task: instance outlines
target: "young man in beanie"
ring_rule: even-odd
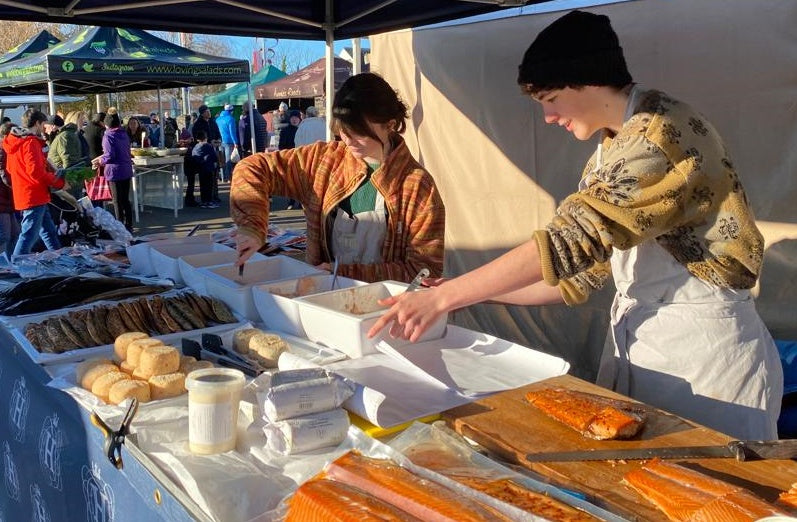
[[[532,239],[486,265],[425,292],[409,293],[383,301],[393,306],[372,328],[370,336],[390,324],[390,334],[416,340],[439,314],[490,299],[510,304],[537,305],[558,303],[581,304],[612,276],[618,292],[612,306],[610,335],[598,375],[599,384],[741,439],[776,439],[783,380],[778,351],[756,311],[750,292],[760,273],[764,245],[739,178],[718,133],[700,113],[663,93],[633,84],[617,37],[607,17],[574,10],[554,22],[539,34],[524,55],[517,78],[522,90],[542,105],[545,121],[562,127],[583,142],[600,132],[597,149],[586,165],[577,191],[566,198],[547,227],[534,233]]]

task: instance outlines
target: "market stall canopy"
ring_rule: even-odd
[[[44,29],[35,36],[9,50],[0,57],[0,64],[5,63],[24,58],[50,48],[62,41]]]
[[[240,82],[218,93],[212,94],[205,96],[203,103],[210,107],[220,107],[226,104],[241,105],[248,100],[247,86],[247,82]],[[287,76],[285,72],[273,66],[269,65],[251,76],[251,84],[253,88],[273,82]]]
[[[83,25],[116,26],[121,19],[129,27],[168,31],[247,36],[266,36],[280,38],[324,40],[325,28],[330,27],[338,39],[357,37],[487,13],[505,8],[538,3],[544,0],[363,0],[271,0],[267,3],[260,0],[200,0],[188,2],[171,0],[41,0],[29,2],[2,0],[0,4],[0,19],[21,20],[35,22],[53,22]]]
[[[311,98],[324,95],[325,71],[326,59],[322,58],[302,69],[279,80],[255,88],[255,99],[263,99]],[[344,59],[335,57],[334,62],[334,82],[336,90],[352,73],[352,64]]]
[[[81,94],[142,90],[216,84],[228,82],[247,81],[249,77],[249,61],[202,54],[161,39],[141,30],[106,27],[91,27],[83,30],[70,39],[31,56],[0,65],[0,88],[6,90],[13,87],[18,93],[47,93],[47,83],[52,82],[55,93]]]

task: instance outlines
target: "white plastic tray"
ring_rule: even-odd
[[[209,234],[195,236],[148,241],[126,247],[126,253],[131,266],[132,270],[138,274],[146,276],[152,276],[157,274],[151,260],[150,253],[150,249],[155,246],[160,247],[170,245],[211,244],[213,240]]]
[[[184,283],[178,262],[179,258],[190,255],[217,252],[235,252],[235,249],[228,246],[217,243],[200,243],[196,244],[181,244],[163,245],[157,246],[153,245],[150,249],[150,260],[158,277],[171,279],[177,284],[182,284]]]
[[[204,273],[199,271],[201,268],[226,265],[234,262],[238,256],[237,252],[233,251],[226,251],[210,252],[188,255],[178,258],[178,264],[181,277],[185,285],[191,288],[200,294],[207,295]],[[265,255],[256,252],[250,259],[250,261],[256,261],[266,259]]]

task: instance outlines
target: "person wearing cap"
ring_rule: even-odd
[[[44,129],[43,136],[46,140],[48,144],[51,144],[60,130],[64,125],[64,119],[57,114],[50,116],[44,124]]]
[[[225,104],[221,113],[216,119],[216,123],[219,129],[221,137],[221,144],[225,160],[223,170],[225,180],[231,180],[233,162],[231,158],[233,151],[237,149],[239,144],[238,131],[238,127],[233,115],[234,106],[230,104]]]
[[[210,144],[215,148],[221,146],[221,136],[219,128],[212,116],[209,107],[203,104],[197,109],[198,117],[191,127],[191,132],[193,140],[189,148],[193,149],[197,142],[197,131],[201,130]],[[194,198],[194,181],[198,172],[194,166],[190,164],[190,159],[186,159],[193,174],[190,176],[187,175],[188,183],[185,199],[185,203],[190,206],[199,206]],[[210,181],[213,185],[210,189],[214,195],[213,199],[217,201],[217,176],[210,176]],[[202,178],[200,178],[200,193],[202,190]]]
[[[252,120],[250,120],[250,102],[243,103],[241,117],[239,121],[238,128],[239,140],[242,151],[242,157],[249,156],[252,152],[252,122],[254,122],[255,140],[255,152],[265,152],[268,139],[267,123],[264,117],[255,107],[251,107],[251,114]]]
[[[307,226],[306,262],[328,271],[337,259],[339,275],[369,282],[389,279],[410,282],[422,268],[427,268],[436,278],[442,274],[444,249],[445,207],[433,178],[412,156],[402,136],[408,117],[408,108],[389,84],[377,74],[364,73],[349,77],[335,94],[333,106],[333,128],[340,137],[339,141],[314,143],[307,146],[256,154],[243,159],[236,165],[230,191],[231,216],[237,227],[236,240],[240,266],[264,245],[269,222],[270,196],[275,195],[294,199],[303,205]]]
[[[490,263],[427,291],[386,299],[381,304],[392,305],[368,333],[372,336],[386,327],[391,335],[416,340],[439,314],[488,300],[525,305],[564,303],[572,306],[585,302],[591,293],[613,278],[617,291],[611,311],[610,338],[599,369],[598,384],[741,439],[775,439],[784,379],[778,352],[770,335],[756,311],[750,292],[760,273],[764,247],[738,173],[717,130],[694,108],[664,93],[632,83],[619,42],[608,17],[575,10],[558,19],[540,33],[523,56],[517,79],[522,91],[541,105],[546,123],[559,126],[582,142],[599,133],[598,149],[587,162],[577,191],[565,199],[545,229],[534,232],[531,239]]]
[[[285,102],[281,102],[278,107],[278,110],[273,113],[272,120],[272,127],[271,131],[278,141],[280,138],[281,131],[290,125],[289,118],[289,105]]]

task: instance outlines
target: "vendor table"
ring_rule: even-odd
[[[170,208],[174,210],[174,216],[178,217],[178,210],[183,208],[184,172],[184,158],[180,154],[162,157],[134,157],[134,176],[132,180],[133,204],[135,222],[139,221],[139,205],[147,205],[162,208]]]
[[[589,439],[547,416],[528,403],[524,398],[527,392],[548,387],[558,387],[622,399],[620,395],[568,375],[564,375],[499,394],[445,412],[443,416],[447,423],[459,433],[475,441],[500,458],[527,468],[546,477],[559,486],[582,492],[595,504],[628,518],[649,521],[667,521],[667,517],[652,504],[621,482],[623,476],[640,465],[640,461],[528,462],[525,457],[529,453],[594,449],[645,448],[726,444],[731,439],[725,435],[653,408],[639,437],[625,441],[601,441]],[[769,502],[774,502],[780,492],[788,490],[797,479],[797,462],[789,460],[773,460],[740,462],[732,459],[681,459],[677,461],[716,478],[744,487]]]
[[[148,458],[129,444],[122,448],[123,469],[117,469],[106,456],[104,449],[104,434],[90,422],[90,414],[69,395],[46,385],[50,378],[44,369],[32,361],[27,353],[23,352],[6,331],[0,329],[0,387],[5,390],[0,408],[0,439],[2,443],[3,483],[0,499],[0,521],[75,521],[108,522],[155,520],[181,521],[208,520],[207,516],[181,491],[173,491],[163,485],[171,483]]]

